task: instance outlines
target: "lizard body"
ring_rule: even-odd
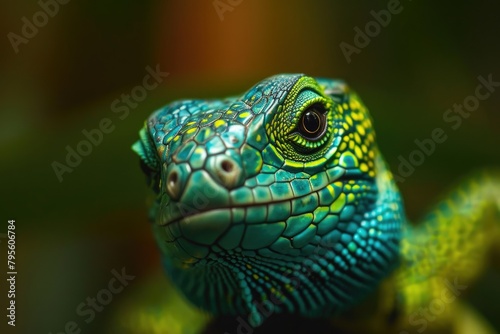
[[[150,213],[155,237],[163,255],[164,266],[173,284],[189,302],[213,315],[243,316],[252,328],[262,325],[269,314],[296,314],[307,318],[328,317],[334,319],[335,326],[356,332],[386,332],[403,328],[414,312],[445,294],[449,301],[455,296],[443,291],[455,279],[455,292],[479,274],[498,229],[494,215],[498,210],[498,178],[489,175],[473,178],[456,190],[419,224],[414,226],[407,221],[401,196],[377,146],[371,117],[358,96],[341,81],[295,74],[276,76],[263,80],[240,97],[209,101],[193,100],[175,102],[153,113],[140,133],[140,140],[133,145],[156,197]],[[454,307],[448,307],[434,323],[435,328],[452,327],[448,316]],[[359,328],[350,324],[352,317],[363,320]],[[372,299],[376,305],[369,310],[363,309]]]

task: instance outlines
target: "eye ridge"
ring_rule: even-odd
[[[327,110],[322,104],[317,103],[310,106],[304,110],[300,118],[297,130],[301,136],[308,140],[315,141],[319,140],[326,132],[326,128],[327,120],[325,115]]]

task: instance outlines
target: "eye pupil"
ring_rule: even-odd
[[[326,122],[325,116],[321,109],[317,108],[316,106],[312,106],[303,113],[299,122],[298,129],[302,136],[308,139],[312,140],[316,140],[320,138],[324,133]]]
[[[315,110],[311,111],[307,111],[302,119],[302,124],[305,131],[311,134],[316,134],[320,129],[321,124],[321,120],[318,114]]]

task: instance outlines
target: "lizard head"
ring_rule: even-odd
[[[141,158],[141,164],[156,197],[151,213],[154,233],[165,260],[167,272],[174,282],[193,303],[214,313],[229,314],[251,314],[254,324],[263,320],[258,303],[270,303],[277,312],[298,312],[304,315],[314,316],[335,311],[363,297],[393,266],[399,235],[398,208],[384,206],[399,205],[398,193],[391,199],[386,184],[390,179],[379,160],[370,116],[358,98],[342,81],[314,78],[298,74],[274,76],[260,82],[242,96],[220,100],[187,100],[173,103],[153,113],[148,120],[133,148]],[[381,176],[388,180],[381,185]]]

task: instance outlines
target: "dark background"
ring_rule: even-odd
[[[444,112],[474,93],[480,75],[500,81],[499,2],[482,0],[473,2],[445,1],[401,1],[402,9],[348,64],[339,46],[342,41],[354,45],[354,26],[362,28],[373,18],[369,11],[387,9],[388,1],[286,1],[244,0],[220,18],[212,1],[72,1],[59,7],[59,12],[15,53],[7,35],[12,32],[21,36],[24,15],[30,20],[41,7],[36,1],[3,2],[0,14],[0,30],[5,36],[0,44],[0,173],[2,180],[1,219],[4,233],[8,219],[17,219],[17,333],[55,333],[61,331],[68,320],[76,320],[86,334],[101,332],[119,305],[159,271],[159,259],[147,222],[146,196],[148,192],[130,145],[137,139],[137,132],[152,111],[175,99],[217,97],[241,93],[265,77],[282,72],[301,72],[310,75],[345,79],[359,94],[372,113],[381,150],[393,170],[398,168],[398,156],[407,157],[416,148],[414,140],[429,138],[432,130],[440,126],[449,136],[400,187],[405,199],[409,217],[416,221],[450,184],[477,168],[500,165],[499,142],[499,114],[500,90],[495,92],[455,131],[443,119]],[[75,306],[107,285],[113,268],[124,268],[137,278],[88,325],[75,315]],[[51,165],[54,161],[64,163],[67,145],[74,148],[84,137],[81,130],[97,128],[102,118],[110,118],[115,127],[71,173],[66,173],[59,183]],[[157,66],[170,75],[121,121],[111,109],[111,102],[142,83],[146,66]],[[500,330],[498,273],[489,272],[476,287],[468,289],[469,299]],[[5,295],[2,287],[1,309],[5,310]],[[2,257],[6,249],[2,241]]]

